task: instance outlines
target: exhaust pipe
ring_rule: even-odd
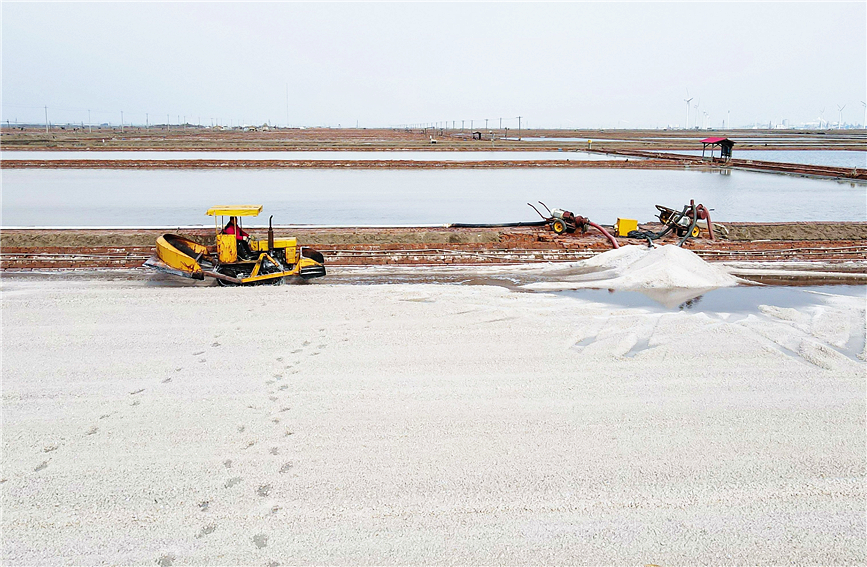
[[[272,224],[273,214],[269,218],[268,241],[268,249],[269,253],[273,251],[274,247],[274,234]]]

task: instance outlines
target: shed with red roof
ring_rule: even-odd
[[[702,140],[703,148],[702,157],[705,157],[705,151],[710,145],[710,156],[712,160],[714,157],[714,150],[717,145],[720,149],[720,158],[724,160],[732,159],[732,148],[735,143],[727,138],[721,137],[710,137]]]

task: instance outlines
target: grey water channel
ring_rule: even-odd
[[[266,160],[361,161],[383,160],[390,161],[450,161],[465,162],[509,160],[514,161],[560,160],[591,161],[623,160],[623,157],[577,151],[377,151],[158,151],[100,151],[10,151],[0,152],[0,160],[8,161],[23,160],[104,160],[114,161],[135,160],[223,160],[227,161],[240,160]]]
[[[265,205],[265,216],[251,220],[250,226],[267,226],[268,215],[274,215],[275,224],[344,225],[426,225],[456,223],[494,223],[538,220],[526,203],[541,200],[552,207],[564,208],[603,224],[612,223],[619,217],[634,218],[642,222],[654,220],[656,203],[679,209],[692,198],[711,208],[714,221],[867,221],[866,184],[733,170],[729,171],[534,168],[530,169],[370,170],[365,169],[143,170],[121,169],[5,169],[0,172],[2,183],[2,227],[167,227],[212,225],[204,210],[214,205],[248,203]]]

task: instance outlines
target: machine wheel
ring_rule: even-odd
[[[563,234],[567,228],[565,222],[561,220],[557,219],[551,223],[551,229],[557,234]]]
[[[248,274],[242,273],[237,272],[231,269],[225,269],[220,265],[213,270],[217,273],[222,274],[240,279],[242,279],[248,276]],[[219,279],[217,279],[218,285],[225,287],[237,287],[239,284]]]

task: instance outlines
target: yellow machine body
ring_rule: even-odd
[[[202,279],[203,271],[196,258],[206,255],[208,251],[207,247],[180,236],[168,234],[158,237],[156,245],[158,259],[171,268],[187,274],[197,279]]]
[[[300,248],[296,238],[274,238],[269,221],[269,239],[251,239],[245,241],[255,258],[239,256],[239,243],[235,234],[223,234],[223,217],[257,216],[262,210],[262,205],[230,205],[210,208],[206,214],[215,217],[215,246],[208,247],[178,235],[167,234],[157,238],[157,257],[146,262],[146,266],[168,273],[201,280],[206,276],[212,277],[225,285],[239,285],[275,282],[287,276],[299,276],[306,279],[325,276],[323,254],[309,248]],[[241,231],[240,221],[236,224]]]
[[[237,262],[238,258],[237,249],[237,240],[235,235],[229,234],[216,234],[216,243],[218,256],[220,263],[232,263]]]
[[[615,225],[616,236],[622,237],[626,237],[628,233],[638,229],[638,223],[636,219],[632,219],[618,218]]]

